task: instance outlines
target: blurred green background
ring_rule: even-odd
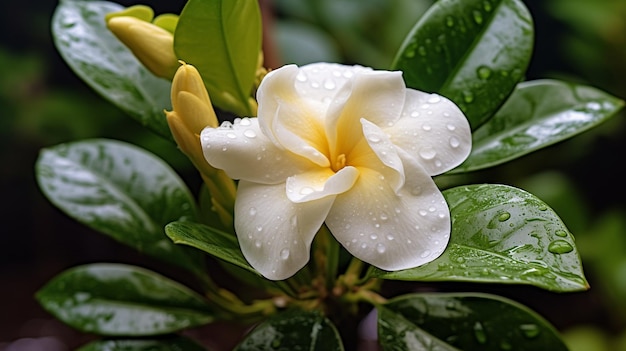
[[[5,1],[0,16],[0,191],[3,200],[0,204],[1,228],[0,281],[4,288],[0,290],[0,350],[71,350],[90,338],[60,324],[38,306],[32,295],[48,280],[66,268],[88,262],[123,262],[142,265],[169,273],[167,268],[83,227],[58,211],[40,193],[33,174],[33,166],[41,148],[63,142],[96,137],[114,138],[135,143],[161,156],[174,166],[193,189],[201,183],[188,163],[172,145],[147,131],[98,96],[71,72],[54,48],[49,28],[57,0]],[[626,351],[626,218],[624,177],[621,168],[626,156],[626,125],[622,113],[600,127],[567,141],[493,169],[468,175],[464,181],[508,184],[528,190],[552,206],[575,235],[592,290],[573,294],[556,294],[529,287],[446,284],[432,285],[435,289],[486,291],[513,298],[540,313],[562,331],[572,351]],[[359,64],[383,69],[389,66],[405,35],[431,4],[432,0],[261,0],[266,12],[266,63],[272,68],[282,64],[327,61]],[[592,85],[626,100],[626,0],[525,0],[535,20],[536,34],[535,51],[526,79],[557,78]],[[158,13],[179,12],[184,4],[183,0],[146,0]],[[118,1],[125,6],[136,1]]]

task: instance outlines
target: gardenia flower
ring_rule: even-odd
[[[214,167],[222,169],[233,179],[239,179],[235,208],[235,228],[243,254],[252,266],[268,279],[279,280],[292,276],[308,262],[313,238],[324,222],[337,240],[355,257],[381,269],[393,271],[415,267],[434,260],[444,251],[450,236],[450,213],[444,198],[431,177],[456,167],[468,156],[471,146],[471,135],[468,121],[456,105],[444,97],[406,88],[401,72],[378,71],[363,67],[324,63],[318,63],[300,67],[290,65],[271,71],[262,81],[257,92],[258,118],[242,118],[233,124],[227,122],[218,128],[205,128],[200,135],[205,159]]]

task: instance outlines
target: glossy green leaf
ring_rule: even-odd
[[[37,180],[42,191],[49,200],[68,215],[86,225],[144,253],[188,269],[198,274],[203,274],[203,258],[201,252],[176,245],[165,235],[164,228],[166,224],[176,220],[196,218],[195,201],[185,184],[167,164],[155,156],[135,146],[118,141],[102,139],[95,139],[64,144],[42,150],[36,165]]]
[[[189,339],[178,337],[167,337],[169,338],[149,339],[124,339],[102,340],[97,340],[81,347],[76,351],[205,351],[206,349]]]
[[[60,274],[47,283],[36,295],[38,301],[46,310],[65,323],[84,332],[107,335],[141,336],[163,334],[206,324],[214,320],[213,314],[204,299],[199,295],[181,284],[148,270],[129,265],[100,263],[75,267]]]
[[[235,351],[305,350],[316,351],[325,351],[329,350],[338,351],[344,350],[340,335],[332,323],[326,318],[318,313],[312,312],[289,311],[281,313],[273,317],[262,323],[249,333],[245,339],[235,348]]]
[[[176,221],[168,224],[165,228],[166,233],[174,243],[191,246],[203,251],[215,257],[245,269],[258,275],[259,273],[249,265],[242,253],[235,234],[227,233],[205,225],[197,223],[182,221]]]
[[[597,89],[587,86],[553,80],[538,80],[520,83],[507,101],[493,118],[473,133],[473,144],[471,154],[463,164],[451,172],[473,171],[497,165],[569,138],[585,131],[603,122],[620,111],[624,105],[623,101]]]
[[[52,21],[52,33],[55,45],[65,61],[76,74],[104,98],[123,110],[146,127],[165,138],[172,139],[163,111],[171,108],[170,97],[171,82],[152,75],[134,56],[106,27],[104,18],[107,13],[123,10],[121,6],[112,2],[79,0],[62,0],[56,9]]]
[[[528,351],[544,350],[557,351],[568,351],[554,327],[536,313],[513,301],[492,295],[473,293],[453,293],[451,294],[412,294],[395,298],[378,308],[378,330],[380,343],[384,351],[421,350],[454,351],[465,350],[500,351],[505,350]]]
[[[495,113],[525,74],[532,54],[534,30],[531,15],[520,0],[440,0],[433,4],[411,31],[395,58],[392,68],[402,70],[408,87],[431,92],[436,92],[449,98],[459,105],[468,118],[473,130],[479,126]]]
[[[175,34],[174,45],[175,51],[182,60],[197,67],[202,76],[212,101],[218,108],[243,116],[252,116],[254,112],[249,105],[256,73],[261,46],[261,19],[258,1],[238,0],[189,0],[180,15]]]
[[[588,284],[584,276],[579,255],[574,244],[574,239],[555,212],[543,202],[531,194],[511,186],[486,184],[456,187],[443,192],[450,208],[452,224],[452,231],[449,245],[441,256],[430,263],[411,269],[393,272],[374,271],[373,275],[388,279],[423,281],[459,281],[513,284],[528,284],[554,291],[576,291],[588,289]]]

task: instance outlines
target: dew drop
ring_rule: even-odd
[[[379,244],[381,243],[377,244],[376,249],[378,253],[383,254],[386,250],[386,248],[384,244]]]
[[[336,84],[333,80],[327,79],[324,83],[324,88],[328,90],[332,90],[335,89],[336,85]]]
[[[540,332],[540,330],[538,326],[534,324],[523,324],[519,326],[519,327],[525,337],[530,339],[534,338],[538,336]]]
[[[226,134],[227,137],[231,139],[236,139],[237,137],[238,136],[234,133],[230,132]]]
[[[241,125],[244,126],[250,126],[251,124],[251,123],[250,119],[246,117],[247,118],[243,118],[240,122]]]
[[[498,216],[498,220],[501,222],[504,222],[511,218],[511,214],[508,212],[503,212]]]
[[[280,258],[283,260],[287,260],[289,258],[290,254],[290,253],[289,249],[285,248],[280,251]]]
[[[425,125],[422,125],[422,129],[425,131],[429,131],[433,128],[429,125],[427,124],[423,124]]]
[[[485,344],[487,340],[487,336],[483,326],[480,322],[476,321],[473,327],[474,335],[478,343],[483,344]]]
[[[560,237],[567,237],[567,232],[563,230],[558,230],[555,232],[555,236],[556,235]]]
[[[420,257],[422,258],[426,258],[430,256],[431,255],[431,251],[429,250],[425,250],[425,251],[421,253]]]
[[[447,127],[448,130],[450,131],[454,131],[456,128],[456,126],[452,124],[448,124]]]
[[[260,232],[263,230],[263,227],[259,225],[259,226],[256,227],[256,229],[259,233]]]
[[[366,249],[368,247],[367,243],[363,242],[363,244],[362,242],[360,246],[362,249]]]
[[[249,129],[244,132],[244,136],[245,136],[249,138],[255,138],[257,136],[255,131],[253,130]]]
[[[483,23],[483,16],[481,12],[476,10],[474,10],[473,13],[473,18],[476,23],[480,25],[481,24]]]
[[[257,213],[257,209],[255,207],[251,207],[249,210],[249,214],[252,216],[255,216]]]
[[[390,241],[394,240],[395,238],[393,235],[389,234],[387,236],[386,234],[386,239]]]
[[[419,117],[420,113],[417,111],[413,111],[410,116],[413,117]]]
[[[427,52],[425,47],[423,46],[419,46],[418,49],[418,54],[421,56],[426,56]]]
[[[468,91],[463,91],[463,100],[467,103],[472,103],[474,100],[474,96],[472,92]]]
[[[453,27],[455,23],[454,18],[450,16],[448,16],[447,18],[446,16],[445,23],[447,27]]]
[[[419,214],[422,216],[426,216],[427,215],[427,211],[425,210],[419,210]]]
[[[490,2],[488,1],[484,1],[483,4],[483,8],[486,12],[490,12],[492,10],[492,6]]]
[[[385,213],[383,213],[380,215],[380,219],[383,221],[385,221],[389,219],[388,215]]]
[[[454,136],[451,136],[449,140],[450,145],[452,148],[456,148],[460,146],[460,142],[458,138]]]
[[[416,186],[411,189],[411,194],[415,196],[417,196],[421,194],[422,192],[422,187],[418,186]]]
[[[408,47],[404,54],[405,57],[411,59],[409,58],[413,58],[415,55],[415,47],[413,46],[409,47]]]
[[[434,158],[436,155],[436,151],[431,147],[427,146],[420,149],[419,154],[422,158],[426,160],[430,160]]]
[[[477,74],[480,79],[486,80],[490,77],[492,72],[491,69],[485,66],[480,66],[477,70]]]
[[[255,247],[260,248],[262,245],[261,241],[257,240],[256,242],[255,240]]]
[[[564,254],[573,251],[573,247],[571,244],[564,240],[557,240],[553,242],[548,246],[548,251],[554,254]]]
[[[309,187],[304,187],[300,190],[300,194],[303,195],[308,195],[313,193],[314,191],[314,189]]]
[[[381,140],[380,136],[373,134],[371,136],[370,134],[367,138],[370,142],[377,143],[381,141]]]
[[[437,95],[431,94],[433,95],[430,95],[427,101],[431,104],[435,104],[441,101],[441,98]]]
[[[371,234],[370,237],[373,241],[374,240],[378,239],[378,236],[375,234]]]
[[[296,77],[296,79],[300,82],[305,82],[307,81],[307,77],[302,73],[300,72]]]

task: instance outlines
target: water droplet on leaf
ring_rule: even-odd
[[[571,244],[564,240],[557,240],[549,244],[548,251],[554,254],[564,254],[573,251],[573,247]]]

